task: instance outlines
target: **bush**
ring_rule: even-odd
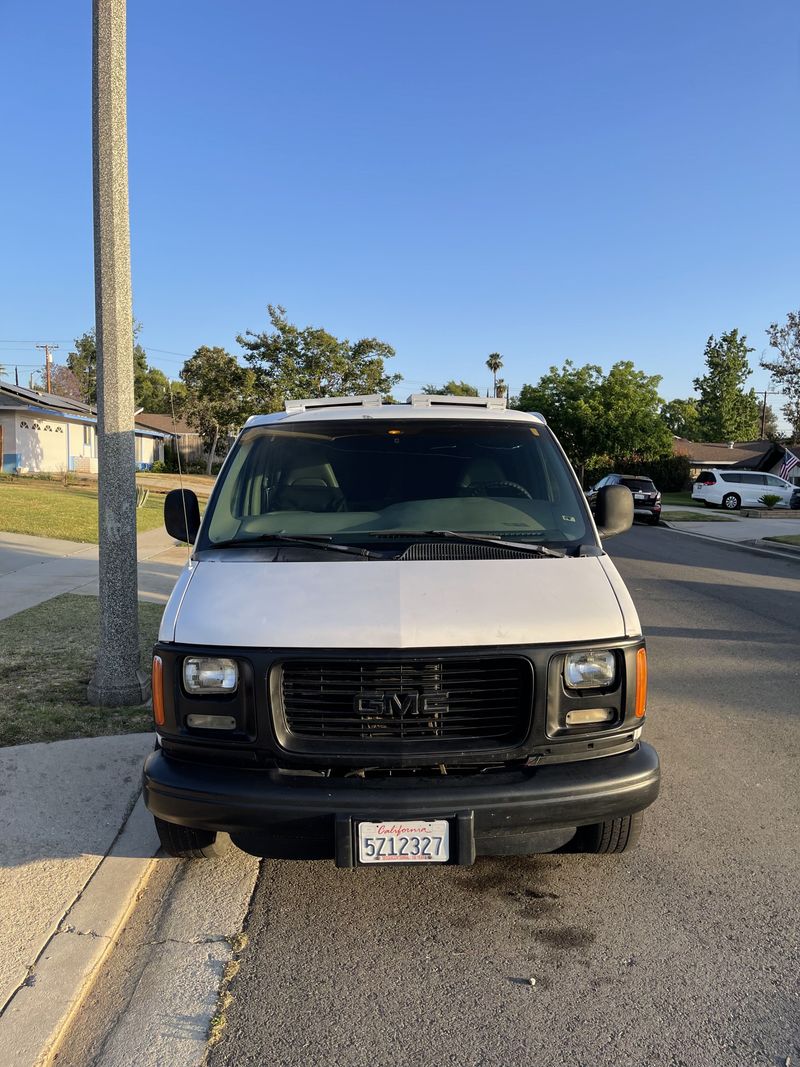
[[[164,462],[159,460],[154,462],[149,469],[151,473],[167,473],[167,467]]]
[[[764,494],[759,500],[759,502],[765,505],[768,509],[772,509],[782,500],[781,496],[773,494]]]

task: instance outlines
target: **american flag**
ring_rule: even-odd
[[[792,471],[800,462],[796,456],[787,450],[785,450],[782,465],[780,469],[779,476],[785,479],[788,479]]]

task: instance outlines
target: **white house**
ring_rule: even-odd
[[[97,416],[94,408],[75,400],[0,382],[0,469],[4,473],[58,473],[66,471],[83,471],[92,473],[97,471]],[[157,460],[163,460],[163,442],[166,435],[151,428],[135,425],[136,469],[147,469]]]

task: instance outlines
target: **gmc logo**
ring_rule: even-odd
[[[414,717],[425,717],[448,712],[449,706],[449,693],[438,691],[431,693],[422,693],[415,691],[384,690],[359,693],[354,699],[354,708],[360,715],[402,719]]]

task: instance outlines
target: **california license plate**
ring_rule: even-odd
[[[643,493],[635,493],[634,495],[634,499],[637,500],[644,500],[645,498],[645,494]]]
[[[364,864],[393,863],[440,863],[449,861],[449,824],[447,820],[420,820],[414,819],[409,821],[359,822],[358,830],[359,861]]]

